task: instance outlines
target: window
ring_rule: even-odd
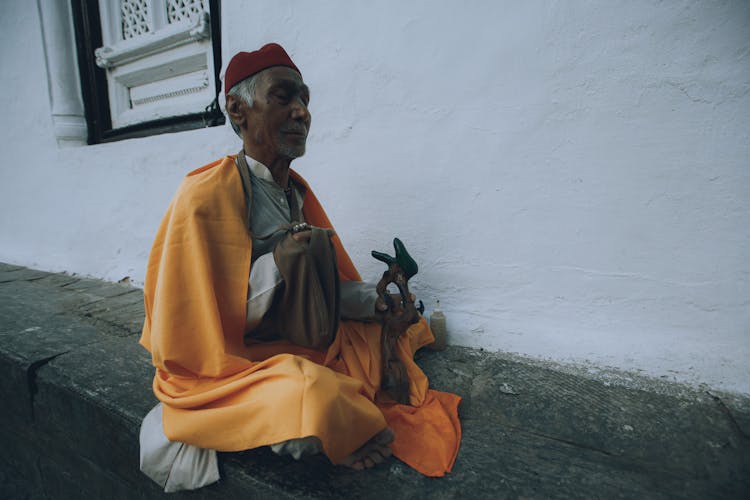
[[[220,88],[219,71],[220,67],[219,0],[74,0],[72,4],[83,96],[90,143],[94,143],[222,124],[224,120],[216,99]]]

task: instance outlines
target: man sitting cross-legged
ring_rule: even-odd
[[[269,44],[257,51],[235,55],[226,69],[226,111],[242,142],[243,152],[216,161],[186,175],[161,222],[150,256],[144,292],[146,317],[140,343],[151,352],[156,372],[152,388],[160,403],[144,420],[141,431],[141,469],[170,491],[200,487],[218,479],[215,451],[238,451],[269,445],[275,452],[295,456],[323,452],[333,463],[359,469],[369,468],[394,455],[427,476],[442,476],[452,468],[460,441],[460,426],[457,416],[458,396],[428,389],[427,378],[413,361],[413,352],[434,340],[424,319],[410,326],[398,340],[397,351],[409,377],[409,405],[398,404],[381,392],[381,326],[372,318],[389,307],[377,297],[374,286],[363,283],[315,195],[305,181],[289,167],[292,160],[304,154],[311,118],[308,106],[311,95],[296,65],[279,45]],[[320,232],[310,228],[327,228],[326,239],[330,237],[340,308],[335,310],[335,338],[323,346],[300,345],[279,326],[292,311],[280,297],[292,295],[292,307],[309,298],[307,291],[285,277],[279,248],[303,254]]]

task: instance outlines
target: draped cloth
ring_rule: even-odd
[[[238,451],[314,435],[321,440],[323,451],[333,463],[339,463],[388,425],[396,436],[391,446],[395,456],[427,476],[441,476],[451,470],[460,445],[461,430],[457,412],[459,396],[429,389],[427,378],[413,360],[413,353],[434,339],[424,319],[409,328],[399,341],[397,349],[410,377],[410,405],[400,405],[379,393],[381,364],[380,324],[342,321],[335,342],[325,351],[313,351],[282,341],[245,344],[244,333],[252,244],[245,222],[245,204],[241,181],[233,157],[229,156],[187,174],[162,220],[149,258],[144,293],[146,316],[140,343],[151,352],[156,372],[153,383],[154,393],[163,404],[163,427],[168,440],[221,451]],[[291,171],[294,180],[307,188],[303,204],[305,220],[318,227],[333,227],[317,199],[302,177]],[[361,279],[338,236],[333,238],[341,281],[357,281]]]

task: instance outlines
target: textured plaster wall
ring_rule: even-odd
[[[430,308],[437,297],[445,308],[452,343],[520,353],[531,356],[637,370],[652,375],[750,393],[750,64],[750,4],[741,1],[495,2],[268,1],[223,3],[223,57],[274,40],[288,48],[312,90],[313,125],[306,156],[294,164],[314,186],[364,277],[375,280],[382,265],[368,257],[371,249],[387,250],[394,234],[401,237],[421,264],[413,288]],[[3,129],[0,165],[0,260],[46,269],[83,273],[115,280],[127,275],[142,282],[149,247],[160,218],[183,173],[240,147],[228,126],[71,149],[57,149],[52,131],[40,30],[35,2],[8,1],[0,22]]]

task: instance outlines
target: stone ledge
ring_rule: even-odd
[[[420,352],[417,359],[438,389],[455,392],[465,397],[461,407],[464,439],[453,473],[442,479],[425,478],[394,459],[368,472],[356,472],[331,466],[324,457],[310,457],[299,462],[277,456],[266,449],[220,454],[221,482],[195,492],[168,495],[173,498],[376,498],[443,498],[596,497],[619,498],[738,498],[750,494],[750,403],[747,398],[713,395],[680,387],[671,394],[611,385],[505,355],[453,347],[442,353]],[[166,495],[138,470],[138,431],[141,419],[156,402],[150,389],[153,372],[148,354],[137,343],[143,312],[141,290],[129,286],[0,264],[0,347],[1,393],[6,402],[0,439],[5,452],[0,460],[0,490],[5,498],[160,498]]]

